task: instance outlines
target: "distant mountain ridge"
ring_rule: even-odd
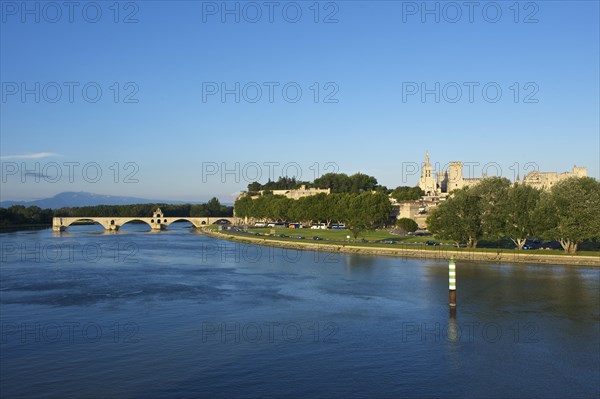
[[[155,203],[180,204],[191,203],[186,201],[151,200],[142,198],[123,196],[102,195],[81,191],[83,192],[62,192],[50,198],[41,199],[32,201],[4,201],[0,202],[0,207],[6,208],[14,205],[33,206],[37,206],[43,209],[47,208],[54,209],[65,207],[77,207],[103,205],[121,205],[140,204]]]

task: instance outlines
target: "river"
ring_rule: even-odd
[[[104,233],[99,226],[74,226],[59,234],[47,229],[0,234],[0,396],[5,397],[226,397],[444,397],[448,398],[567,397],[598,397],[600,393],[600,269],[587,267],[457,262],[457,313],[450,316],[448,305],[448,265],[446,261],[337,254],[255,246],[213,239],[195,232],[185,223],[175,223],[168,231],[150,232],[142,225],[126,225],[118,233]]]

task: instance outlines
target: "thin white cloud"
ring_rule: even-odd
[[[48,152],[41,152],[37,153],[23,154],[14,155],[10,155],[0,156],[0,159],[4,160],[17,159],[40,159],[60,156],[60,154]]]

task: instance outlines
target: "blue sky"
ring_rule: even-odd
[[[595,1],[487,2],[475,2],[471,11],[463,2],[346,1],[248,2],[155,1],[119,2],[118,13],[113,1],[81,2],[71,11],[63,3],[21,2],[2,1],[0,66],[2,86],[0,137],[2,164],[2,200],[44,198],[66,190],[173,200],[205,200],[215,195],[228,202],[260,172],[261,180],[285,173],[309,180],[326,171],[372,174],[387,187],[417,184],[414,167],[423,161],[425,149],[440,168],[454,160],[473,163],[474,176],[479,176],[485,165],[499,165],[504,176],[511,178],[535,167],[543,171],[568,171],[575,164],[588,167],[588,174],[598,179],[600,167],[599,84],[599,3]],[[222,99],[222,89],[230,90]]]

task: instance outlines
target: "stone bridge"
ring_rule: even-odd
[[[165,229],[171,224],[178,221],[187,221],[197,228],[214,224],[237,224],[239,218],[233,217],[181,217],[177,216],[169,217],[165,216],[159,208],[154,212],[152,217],[53,217],[53,223],[52,225],[53,231],[63,231],[71,225],[77,222],[92,222],[100,224],[107,230],[117,230],[126,223],[133,222],[142,222],[148,224],[152,230],[161,230]]]

